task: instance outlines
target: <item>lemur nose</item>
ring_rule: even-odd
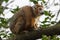
[[[41,12],[41,15],[45,14],[43,13],[45,12]]]
[[[44,10],[40,11],[40,14],[43,15],[44,14]]]

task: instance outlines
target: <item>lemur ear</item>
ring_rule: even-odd
[[[44,7],[42,5],[36,4],[34,5],[38,7]]]

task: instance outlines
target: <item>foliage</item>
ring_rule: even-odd
[[[47,11],[45,9],[44,14],[45,16],[47,16],[44,21],[42,22],[41,23],[44,25],[41,25],[42,27],[46,28],[46,27],[50,26],[51,24],[55,24],[56,23],[56,21],[51,21],[53,17],[54,18],[55,15],[52,15],[52,13],[50,11]],[[8,29],[9,28],[8,21],[10,20],[6,18],[0,16],[0,30],[1,28]],[[7,5],[10,5],[8,4],[9,0],[0,0],[0,15],[3,15],[4,16],[5,14],[3,13],[5,9],[9,9],[9,8],[7,8],[7,6],[6,7],[2,6],[2,4],[5,1],[7,3]],[[5,30],[2,30],[0,31],[0,36],[3,36],[3,38],[10,38],[10,37],[13,37],[13,34],[11,33],[8,34],[9,31],[7,32]],[[43,35],[42,40],[60,40],[59,38],[56,38],[56,36],[53,37],[51,38],[50,36]],[[45,0],[30,0],[30,2],[33,2],[35,4],[38,3],[38,1],[42,1],[43,4],[44,4],[44,6],[46,6],[47,7],[48,2],[45,2]],[[19,10],[19,7],[17,7],[16,9],[11,10],[12,13],[14,13]],[[59,14],[60,10],[59,10],[57,15],[56,20]],[[56,6],[56,5],[58,5],[58,3],[53,4]],[[48,22],[49,24],[46,24]],[[11,3],[11,2],[10,3]],[[8,35],[7,35],[8,34]]]
[[[51,21],[53,17],[54,18],[55,15],[51,15],[53,14],[49,12],[51,11],[46,11],[45,9],[44,14],[46,16],[47,16],[43,22],[40,22],[44,25],[40,25],[44,28],[48,27],[52,24],[55,24],[57,22],[55,21]],[[45,4],[45,7],[47,5],[45,1],[46,0],[29,0],[35,4],[39,2],[37,1],[42,1],[43,4]],[[45,24],[48,23],[50,24]],[[49,20],[49,21],[48,22],[48,20]]]
[[[60,40],[60,38],[56,37],[56,35],[52,36],[53,37],[44,35],[42,36],[42,40]]]
[[[18,5],[17,8],[10,11],[13,13],[16,13],[19,9]]]
[[[3,38],[9,38],[9,37],[12,37],[12,33],[9,33],[9,31],[6,31],[6,28],[8,30],[9,27],[8,27],[8,21],[9,19],[4,17],[6,15],[3,13],[5,9],[9,9],[7,7],[8,4],[6,5],[6,7],[2,6],[2,3],[5,1],[7,4],[9,0],[0,0],[0,28],[1,30],[0,30],[0,37],[3,36]],[[3,15],[1,16],[1,15]],[[3,16],[3,17],[2,17]],[[9,34],[8,33],[9,33]]]
[[[51,21],[52,19],[52,17],[53,19],[55,15],[51,15],[53,14],[47,11],[44,11],[44,14],[47,16],[43,22],[40,22],[44,25],[40,25],[45,28],[50,26],[51,24],[55,24],[56,22],[55,21]],[[46,24],[47,23],[49,24]]]
[[[43,0],[29,0],[35,4],[39,2],[37,1],[42,1],[44,3],[46,2]]]
[[[10,0],[5,0],[3,1],[8,2]]]

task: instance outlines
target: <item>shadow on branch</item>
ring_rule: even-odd
[[[55,25],[50,27],[45,28],[41,28],[38,30],[33,31],[26,33],[22,33],[18,35],[17,34],[15,38],[17,38],[14,40],[35,40],[39,38],[42,38],[42,35],[52,36],[55,35],[60,35],[60,22]]]

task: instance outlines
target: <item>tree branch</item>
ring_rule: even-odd
[[[16,35],[15,39],[16,37],[16,40],[34,40],[40,38],[42,38],[42,35],[52,36],[55,35],[60,35],[60,23],[58,23],[54,26],[45,28],[41,28],[38,30],[33,31],[26,33],[22,33],[18,35]]]

